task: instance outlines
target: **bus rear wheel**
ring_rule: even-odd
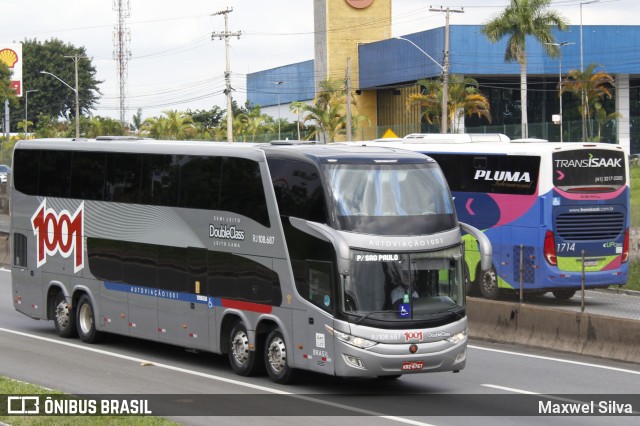
[[[61,290],[55,296],[53,304],[53,318],[57,334],[61,337],[68,338],[72,338],[77,336],[75,312],[74,308],[69,305],[66,301],[66,299]]]
[[[250,345],[249,336],[246,328],[242,321],[238,321],[234,325],[229,336],[228,351],[228,357],[232,370],[237,374],[243,376],[250,376],[255,374],[258,370],[259,365],[256,361],[256,351],[250,350]]]
[[[268,335],[266,339],[265,350],[264,354],[266,369],[268,374],[272,381],[281,384],[287,384],[293,382],[295,378],[295,370],[289,366],[287,362],[288,352],[282,332],[276,326]]]
[[[78,334],[81,340],[86,343],[95,343],[99,341],[102,334],[97,331],[95,324],[95,312],[89,296],[83,293],[78,302],[77,309],[77,316],[76,321]]]
[[[553,294],[555,298],[565,301],[570,299],[576,294],[576,290],[568,289],[563,289],[559,290],[556,290],[552,291]]]

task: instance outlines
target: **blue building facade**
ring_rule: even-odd
[[[561,48],[561,57],[548,57],[543,45],[533,38],[527,38],[527,69],[530,136],[558,140],[559,132],[553,127],[552,116],[559,113],[558,83],[560,74],[565,75],[570,70],[597,64],[597,68],[613,76],[616,82],[614,98],[605,102],[607,112],[617,111],[621,116],[599,129],[604,139],[631,147],[631,152],[640,152],[640,26],[586,25],[569,27],[567,31],[554,31],[555,42],[567,44]],[[520,67],[518,63],[506,63],[504,59],[507,38],[491,44],[481,32],[482,25],[451,25],[450,30],[450,73],[473,78],[479,82],[480,91],[490,100],[493,119],[491,125],[472,118],[465,121],[466,131],[501,131],[500,126],[506,126],[502,132],[509,134],[519,124],[519,85]],[[358,68],[359,86],[353,89],[378,92],[378,111],[384,111],[385,91],[414,86],[418,79],[441,77],[445,28],[441,27],[405,36],[371,43],[358,44]],[[276,90],[267,82],[287,80],[286,99],[281,92],[280,103],[312,99],[314,93],[313,60],[247,75],[248,101],[263,106],[276,105]],[[569,132],[567,140],[578,140],[575,120],[579,121],[578,100],[566,93],[562,100],[565,128],[563,133]],[[371,121],[381,129],[393,127],[394,114],[380,114]]]

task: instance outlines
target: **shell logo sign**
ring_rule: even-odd
[[[0,61],[8,66],[11,72],[11,87],[15,92],[17,96],[22,96],[22,44],[18,43],[16,44],[0,45]]]

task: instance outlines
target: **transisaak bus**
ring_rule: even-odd
[[[58,334],[92,343],[108,332],[228,355],[233,370],[240,375],[251,375],[263,366],[275,382],[288,383],[299,368],[344,377],[398,377],[403,374],[462,370],[465,366],[467,341],[463,249],[460,228],[447,184],[436,162],[420,154],[392,149],[283,143],[275,144],[239,144],[97,138],[93,140],[34,140],[17,142],[13,158],[11,220],[13,303],[17,310],[33,318],[53,320]]]
[[[493,268],[486,274],[479,273],[477,252],[473,244],[467,244],[466,255],[470,278],[468,292],[479,291],[485,298],[497,298],[502,290],[523,290],[531,294],[543,294],[550,291],[559,299],[570,299],[583,285],[588,289],[627,284],[628,278],[630,203],[628,158],[622,147],[603,143],[554,143],[541,140],[511,140],[503,134],[413,134],[390,142],[380,139],[367,145],[392,146],[426,154],[439,162],[454,197],[458,218],[483,231],[490,241],[493,249]]]

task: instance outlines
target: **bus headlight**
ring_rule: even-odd
[[[349,334],[338,331],[332,328],[327,327],[328,330],[339,340],[350,345],[363,349],[367,349],[377,344],[377,342],[366,339],[360,337],[356,337]]]
[[[451,343],[456,344],[458,344],[465,340],[465,339],[467,335],[467,331],[465,330],[463,331],[458,333],[447,339],[446,340]]]

